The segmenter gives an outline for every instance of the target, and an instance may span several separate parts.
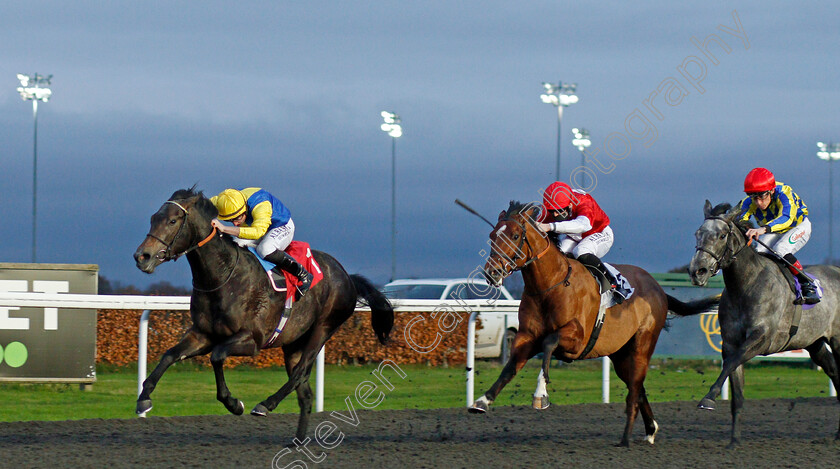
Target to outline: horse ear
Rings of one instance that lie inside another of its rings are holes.
[[[708,199],[705,202],[704,209],[703,207],[704,213],[704,217],[708,219],[711,215],[712,209],[712,205]]]
[[[498,220],[499,221],[501,221],[506,218],[507,212],[504,210],[502,210],[499,215]]]

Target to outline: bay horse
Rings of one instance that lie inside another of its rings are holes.
[[[689,273],[694,284],[704,286],[710,277],[722,269],[725,287],[722,293],[718,315],[722,340],[722,371],[697,407],[712,410],[725,380],[729,376],[732,388],[731,409],[732,422],[730,446],[736,446],[741,440],[741,412],[744,402],[744,363],[759,355],[768,355],[789,350],[806,349],[812,360],[825,371],[836,389],[840,389],[840,311],[840,269],[834,266],[824,265],[811,266],[805,270],[820,280],[823,290],[822,300],[806,311],[794,303],[795,296],[780,268],[775,262],[751,249],[744,233],[752,225],[747,221],[740,221],[740,207],[730,208],[729,203],[713,207],[707,199],[704,206],[704,221],[696,233],[696,249],[689,265]],[[839,426],[835,439],[840,439]]]
[[[566,256],[534,223],[539,219],[540,206],[511,201],[509,208],[501,212],[490,236],[492,250],[484,268],[485,275],[490,283],[497,286],[514,271],[521,270],[524,282],[524,289],[518,313],[519,329],[514,337],[510,357],[497,380],[486,393],[469,407],[471,413],[484,413],[506,385],[522,368],[529,359],[543,351],[544,355],[538,391],[535,395],[535,407],[542,407],[547,398],[542,381],[549,382],[548,367],[551,356],[566,361],[609,356],[620,379],[627,385],[626,423],[620,446],[629,446],[630,437],[637,413],[641,412],[645,427],[645,440],[653,445],[658,428],[643,384],[654,349],[670,308],[698,312],[708,307],[704,302],[683,303],[667,295],[649,273],[639,267],[628,265],[614,265],[635,289],[635,293],[622,303],[608,308],[594,346],[589,344],[596,324],[601,298],[597,282],[584,265]]]
[[[152,409],[151,394],[166,370],[175,362],[209,353],[216,380],[217,398],[229,412],[241,416],[245,405],[230,393],[225,381],[223,367],[226,358],[232,356],[256,356],[262,348],[282,347],[289,381],[252,409],[251,415],[263,416],[274,409],[292,390],[296,391],[300,412],[296,436],[300,441],[305,438],[312,401],[309,379],[314,360],[322,347],[335,332],[354,312],[358,300],[368,304],[371,310],[371,325],[379,341],[386,343],[395,320],[391,303],[366,279],[359,275],[349,275],[334,257],[313,249],[312,253],[325,277],[294,305],[289,319],[279,336],[266,347],[266,342],[277,326],[284,311],[285,292],[277,292],[272,288],[267,274],[256,256],[246,249],[237,245],[229,235],[218,236],[210,221],[217,216],[217,209],[204,195],[193,188],[175,192],[151,218],[151,229],[134,254],[137,268],[151,275],[159,264],[185,255],[191,268],[193,288],[190,309],[192,324],[178,343],[164,353],[159,363],[143,384],[135,409],[139,415]]]

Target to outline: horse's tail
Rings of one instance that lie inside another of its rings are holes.
[[[709,297],[685,303],[667,294],[668,310],[679,316],[689,316],[709,312],[716,312],[722,296],[719,294]]]
[[[394,313],[393,308],[389,300],[378,290],[373,285],[369,280],[362,276],[357,274],[350,275],[350,276],[357,292],[358,297],[364,299],[363,303],[369,306],[371,310],[371,324],[378,339],[382,344],[386,344],[394,323]]]

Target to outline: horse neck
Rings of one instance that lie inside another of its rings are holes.
[[[733,292],[744,291],[756,282],[761,281],[756,274],[762,267],[760,263],[761,256],[753,249],[747,245],[742,248],[734,257],[728,266],[722,269],[725,287],[728,291]]]
[[[202,246],[186,254],[187,259],[191,269],[194,284],[202,288],[212,288],[225,282],[237,262],[237,251],[238,247],[219,236],[214,236],[211,240]],[[195,242],[205,239],[211,232],[198,234]],[[210,226],[209,221],[206,226]],[[200,229],[195,232],[200,233]]]
[[[536,258],[525,268],[522,271],[525,288],[531,290],[531,293],[536,293],[547,289],[554,285],[565,277],[569,268],[569,259],[559,249],[551,247],[552,241],[539,235],[539,239],[543,239],[548,243],[547,248],[543,247],[537,248],[537,252],[531,254],[535,257],[541,254],[543,250],[546,250],[542,257]],[[535,246],[532,242],[530,246]]]

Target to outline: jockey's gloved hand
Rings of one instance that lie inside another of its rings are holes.
[[[547,233],[552,231],[552,227],[551,224],[543,223],[536,223],[537,227],[542,231]]]

